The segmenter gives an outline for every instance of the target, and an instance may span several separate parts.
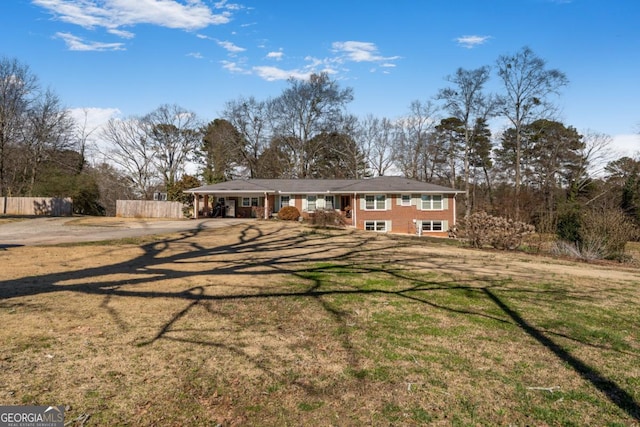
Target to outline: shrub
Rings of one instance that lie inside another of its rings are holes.
[[[536,230],[532,225],[517,221],[501,217],[495,217],[490,215],[485,212],[479,212],[471,215],[462,221],[465,236],[473,247],[481,248],[486,245],[490,245],[497,249],[513,250],[519,247],[525,235],[532,233]]]
[[[294,221],[299,219],[298,218],[300,217],[300,213],[298,209],[296,207],[292,206],[286,206],[282,208],[281,208],[278,213],[278,218],[282,220]]]
[[[635,239],[639,236],[638,230],[631,219],[622,211],[618,209],[592,209],[584,212],[573,211],[568,215],[563,215],[558,223],[557,235],[560,240],[556,245],[552,252],[585,260],[604,259],[612,259],[625,260],[625,249],[627,241]]]
[[[558,239],[551,248],[550,253],[557,255],[562,255],[589,261],[603,258],[604,246],[599,242],[592,242],[587,245],[581,245],[577,243],[572,243]]]
[[[571,209],[559,215],[556,230],[556,235],[562,240],[570,242],[580,242],[580,235],[581,217],[579,211],[576,209]]]
[[[323,227],[327,227],[331,226],[338,227],[342,227],[346,225],[344,217],[338,212],[334,210],[317,210],[311,217],[311,224]]]
[[[579,243],[581,251],[588,249],[591,250],[596,247],[601,249],[599,251],[603,258],[612,259],[624,259],[626,243],[638,236],[638,230],[634,224],[624,212],[618,209],[593,209],[583,213],[581,224],[579,231],[580,236]]]

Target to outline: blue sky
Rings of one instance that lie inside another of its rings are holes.
[[[313,72],[326,71],[344,87],[353,87],[355,98],[348,109],[359,117],[368,114],[394,119],[406,114],[413,100],[427,101],[448,84],[444,79],[459,67],[470,69],[494,64],[499,55],[515,53],[526,44],[551,67],[563,71],[571,82],[557,100],[561,121],[582,131],[589,130],[610,135],[615,141],[614,148],[632,155],[640,150],[640,0],[397,0],[390,2],[327,0],[321,2],[282,0],[211,1],[207,0],[1,0],[0,5],[0,56],[15,58],[29,66],[43,86],[52,88],[68,108],[89,110],[96,123],[113,116],[144,115],[164,103],[177,104],[196,113],[207,122],[219,117],[225,102],[244,96],[253,96],[260,100],[280,95],[289,76],[304,77]],[[501,89],[494,73],[489,90]]]

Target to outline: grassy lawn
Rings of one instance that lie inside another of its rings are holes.
[[[444,243],[341,230],[330,231],[277,222],[258,222],[248,225],[170,236],[164,239],[129,240],[92,244],[10,248],[0,252],[0,366],[0,402],[7,405],[69,405],[65,420],[85,425],[230,426],[491,425],[544,426],[566,425],[631,426],[640,423],[640,269],[621,265],[591,265],[535,255],[472,250]]]

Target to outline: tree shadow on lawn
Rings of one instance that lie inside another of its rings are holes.
[[[187,305],[168,319],[153,337],[138,344],[144,346],[165,339],[222,348],[235,353],[272,377],[279,377],[261,361],[237,348],[218,342],[169,336],[175,325],[195,308],[214,302],[300,298],[313,300],[338,327],[345,329],[348,322],[346,314],[331,304],[325,297],[345,295],[384,295],[421,303],[436,309],[469,316],[482,317],[497,322],[513,324],[568,365],[612,402],[634,419],[640,422],[640,407],[631,394],[561,346],[550,337],[553,333],[536,328],[498,296],[497,292],[505,291],[495,277],[483,279],[472,277],[466,285],[464,280],[423,280],[410,273],[411,261],[420,261],[420,255],[414,259],[394,253],[399,244],[391,240],[381,244],[374,233],[355,233],[337,238],[330,234],[298,232],[291,234],[286,225],[266,232],[259,226],[247,224],[229,229],[238,232],[237,243],[216,246],[214,231],[210,245],[203,243],[201,228],[162,240],[140,245],[143,252],[140,256],[114,264],[0,282],[0,300],[5,304],[15,298],[60,292],[73,292],[105,296],[101,305],[121,328],[126,323],[109,303],[113,297],[166,298],[184,301]],[[170,279],[207,278],[227,275],[247,277],[243,292],[207,293],[207,288],[217,285],[198,285],[180,291],[144,290],[135,289],[136,285],[146,285]],[[436,303],[428,295],[435,291],[466,291],[493,303],[505,316],[490,315],[479,310],[463,309]],[[364,275],[381,274],[397,282],[395,287],[376,286],[367,288],[331,284],[322,274],[340,271],[347,267],[350,274]],[[276,291],[263,284],[251,284],[271,275],[285,275],[308,285],[304,289]],[[340,334],[340,345],[348,355],[350,367],[356,370],[359,358],[348,333]],[[177,266],[185,263],[197,263],[205,269],[197,271],[181,271]],[[433,259],[434,267],[452,267],[449,261]],[[114,274],[128,274],[126,279],[113,279]],[[309,392],[318,392],[307,384],[299,382]],[[210,315],[218,315],[208,306],[204,307]],[[463,272],[470,267],[461,265],[455,268]],[[82,281],[77,284],[63,284],[69,281]],[[237,254],[246,254],[245,259],[238,259]],[[223,258],[224,266],[215,257]],[[227,255],[237,256],[225,261]],[[253,287],[257,292],[247,293]]]

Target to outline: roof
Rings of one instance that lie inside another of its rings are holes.
[[[258,179],[236,180],[207,185],[186,190],[186,192],[202,194],[227,193],[247,194],[252,193],[304,194],[309,193],[435,193],[462,193],[462,191],[442,186],[397,176],[383,176],[379,177],[358,180],[352,179]]]

